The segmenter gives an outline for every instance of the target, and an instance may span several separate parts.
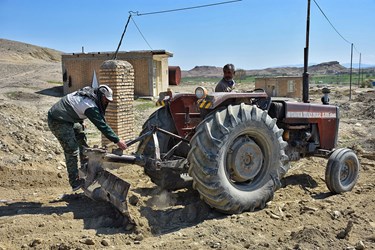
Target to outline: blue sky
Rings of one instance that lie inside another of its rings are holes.
[[[244,0],[239,2],[211,7],[156,15],[134,16],[134,20],[153,49],[162,49],[172,52],[175,56],[169,60],[169,65],[178,65],[183,69],[190,69],[197,65],[222,66],[227,63],[234,63],[237,68],[256,69],[285,65],[303,64],[303,50],[305,43],[307,0]],[[86,52],[115,51],[130,11],[138,11],[142,13],[214,3],[224,0],[136,0],[63,0],[0,0],[0,38],[14,40],[59,50],[67,53],[80,52],[83,45]],[[375,0],[316,0],[338,31],[349,41],[354,43],[358,51],[362,53],[362,64],[375,64]],[[311,1],[310,52],[309,63],[315,63],[336,60],[342,63],[350,63],[350,45],[341,38],[332,28],[312,0]],[[140,50],[148,50],[148,46],[134,25],[131,21],[121,47],[121,51]],[[358,62],[359,54],[354,49],[353,62]]]

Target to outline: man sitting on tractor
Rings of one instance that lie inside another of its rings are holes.
[[[220,80],[216,86],[215,91],[216,92],[230,92],[234,89],[235,83],[235,82],[233,79],[233,78],[235,74],[235,68],[233,64],[226,64],[223,68],[223,72],[224,74],[223,79]]]

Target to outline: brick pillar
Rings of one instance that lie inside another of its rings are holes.
[[[106,121],[118,136],[121,139],[126,141],[130,139],[134,139],[134,111],[133,107],[134,93],[134,70],[131,64],[127,61],[113,60],[107,60],[101,65],[99,75],[99,83],[107,85],[113,90],[113,102],[110,103],[106,110]],[[110,143],[110,141],[102,135],[102,147]],[[130,148],[126,151],[131,151],[135,148]]]

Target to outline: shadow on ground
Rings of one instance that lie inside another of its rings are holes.
[[[63,95],[63,86],[56,86],[54,87],[53,87],[46,89],[35,92],[35,93],[43,95],[51,96],[56,97],[62,97]]]
[[[82,193],[76,194],[65,195],[58,199],[49,202],[49,204],[34,202],[9,202],[4,206],[0,206],[0,217],[5,216],[30,215],[38,214],[41,215],[62,215],[68,213],[73,213],[74,219],[83,220],[85,229],[94,229],[97,233],[110,235],[119,233],[132,234],[136,228],[132,227],[127,230],[127,219],[115,208],[107,202],[97,202],[90,199]],[[207,204],[200,200],[197,191],[186,189],[173,193],[155,188],[141,188],[133,191],[145,194],[157,194],[150,197],[143,206],[139,207],[140,212],[140,216],[146,218],[152,234],[159,235],[177,231],[183,228],[191,227],[197,225],[205,220],[227,216],[212,209]],[[131,214],[129,216],[137,216]]]
[[[70,195],[65,195],[59,199],[54,200],[50,202],[50,206],[37,202],[15,202],[9,203],[5,206],[0,206],[0,218],[3,216],[30,215],[38,214],[51,215],[55,214],[60,215],[72,212],[74,216],[74,219],[79,219],[83,220],[85,229],[93,229],[97,231],[97,233],[106,234],[127,233],[123,223],[124,220],[121,214],[114,208],[111,205],[104,202],[96,202],[81,194],[72,194]]]
[[[319,185],[318,184],[310,175],[306,174],[298,174],[294,175],[291,175],[286,177],[282,179],[282,188],[284,188],[287,186],[291,185],[296,186],[294,185],[301,186],[303,189],[308,188],[315,188]]]
[[[333,195],[331,192],[323,192],[317,193],[312,191],[311,189],[315,189],[318,185],[318,184],[310,175],[306,174],[295,174],[297,175],[292,175],[285,177],[287,178],[282,179],[282,188],[284,188],[287,186],[291,185],[295,185],[299,186],[305,191],[310,194],[311,197],[315,199],[324,199]]]

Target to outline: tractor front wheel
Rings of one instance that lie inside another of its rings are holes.
[[[334,193],[340,193],[350,191],[352,190],[356,183],[359,175],[360,165],[359,161],[356,155],[352,150],[345,148],[341,148],[334,151],[329,158],[328,161],[325,174],[325,178],[326,184],[329,190]]]

